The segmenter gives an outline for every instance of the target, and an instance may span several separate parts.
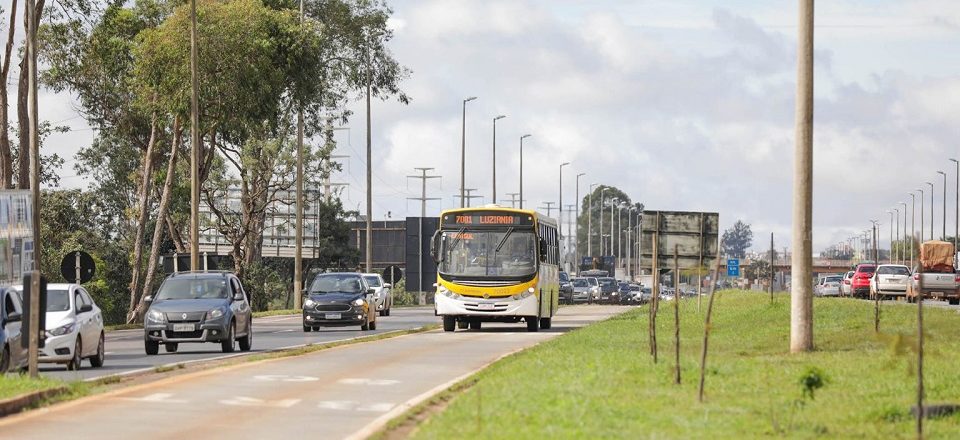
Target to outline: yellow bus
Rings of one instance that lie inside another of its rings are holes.
[[[482,322],[526,322],[528,332],[537,332],[540,328],[549,329],[559,303],[559,238],[556,220],[532,211],[489,205],[484,207],[466,208],[443,211],[440,217],[440,227],[433,237],[430,250],[438,266],[435,300],[436,314],[442,317],[444,330],[448,332],[466,328],[479,329]]]

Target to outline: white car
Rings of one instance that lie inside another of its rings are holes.
[[[380,317],[381,316],[389,316],[393,305],[392,286],[390,283],[385,283],[380,274],[377,274],[366,273],[362,275],[369,288],[376,290],[374,296],[376,303],[376,309]]]
[[[852,279],[855,273],[854,271],[849,271],[844,274],[841,286],[841,296],[847,297],[852,296]]]
[[[818,287],[816,294],[819,296],[839,296],[843,277],[839,275],[831,275],[824,277]]]
[[[870,281],[870,298],[874,300],[878,294],[881,300],[887,297],[906,296],[907,288],[910,279],[911,271],[907,266],[901,265],[883,264],[878,266]]]
[[[77,284],[50,284],[47,288],[46,331],[46,342],[39,354],[39,362],[66,364],[68,370],[80,370],[82,359],[89,359],[91,367],[101,367],[104,363],[104,325],[101,309],[96,305],[87,291]]]

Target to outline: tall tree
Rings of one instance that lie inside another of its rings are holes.
[[[739,219],[733,226],[724,231],[721,241],[721,245],[726,255],[733,258],[744,258],[746,254],[746,250],[752,245],[753,234],[750,225],[745,223]]]

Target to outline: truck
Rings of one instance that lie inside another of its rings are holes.
[[[936,298],[946,300],[952,305],[960,304],[960,275],[957,271],[954,245],[952,243],[943,241],[928,241],[921,244],[920,249],[920,262],[913,272],[907,291],[907,298],[909,302],[914,302],[921,293],[924,299],[929,298]]]

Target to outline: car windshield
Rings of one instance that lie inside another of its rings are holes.
[[[825,282],[840,282],[842,279],[842,277],[840,276],[830,276],[825,279]]]
[[[589,285],[588,281],[586,279],[580,278],[574,278],[572,281],[573,286],[576,287],[588,287]]]
[[[61,312],[70,310],[70,304],[68,292],[67,290],[48,290],[47,295],[47,303],[46,312]]]
[[[309,292],[311,294],[320,295],[332,293],[351,293],[358,294],[363,292],[363,288],[360,277],[356,275],[344,274],[333,274],[329,275],[319,275],[314,281]]]
[[[569,275],[565,272],[560,272],[559,275],[559,280],[562,282],[569,282],[570,280]]]
[[[590,286],[598,286],[599,284],[597,279],[595,278],[589,278],[587,279]]]
[[[858,268],[857,272],[864,273],[868,273],[873,274],[876,269],[876,267],[872,266],[866,266]]]
[[[228,298],[228,293],[227,282],[225,278],[169,278],[161,286],[156,296],[156,300],[195,299],[223,299]]]
[[[367,283],[369,287],[374,288],[381,287],[380,278],[377,276],[364,276],[364,279]]]
[[[609,278],[601,278],[599,281],[601,286],[607,287],[608,286],[615,285],[616,283],[615,279]]]
[[[905,267],[901,266],[882,266],[877,269],[877,274],[890,275],[902,275],[909,276],[910,274],[909,270]]]
[[[536,257],[535,236],[531,230],[517,230],[512,228],[504,231],[484,231],[474,230],[444,231],[442,258],[439,267],[439,272],[446,275],[466,277],[496,277],[501,276],[520,277],[534,274],[537,268]]]

